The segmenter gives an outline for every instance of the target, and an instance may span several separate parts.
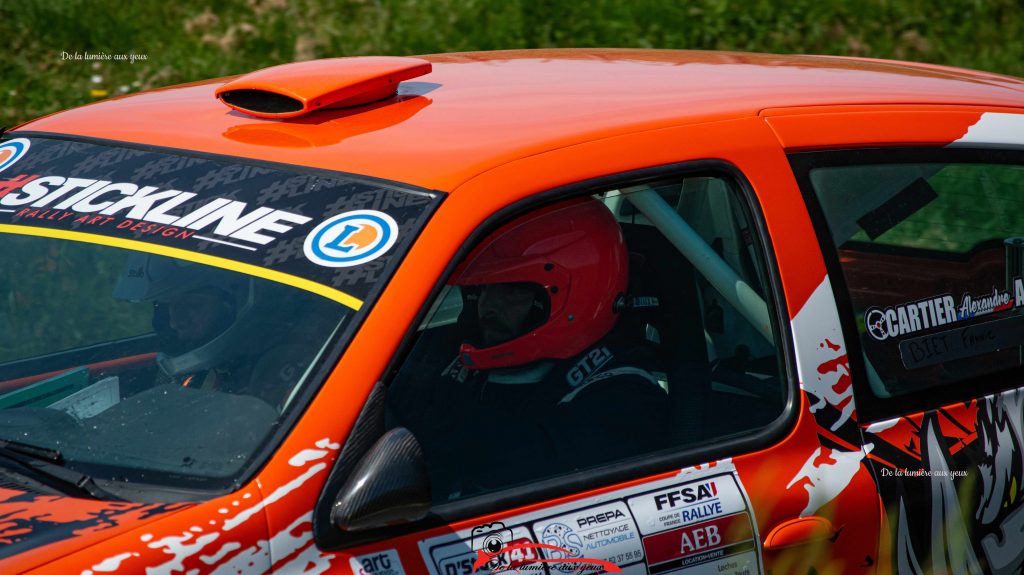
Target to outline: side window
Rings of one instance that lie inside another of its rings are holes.
[[[718,177],[691,177],[651,185],[613,190],[548,206],[510,221],[489,235],[461,262],[421,326],[417,342],[392,381],[388,393],[389,425],[409,427],[423,445],[437,503],[448,501],[584,470],[693,447],[761,429],[779,417],[788,397],[775,340],[774,317],[763,253],[749,211],[731,181]]]
[[[853,314],[872,394],[879,399],[917,394],[930,404],[938,387],[954,391],[958,386],[971,397],[979,394],[977,383],[1018,386],[1020,380],[1006,372],[1021,366],[1024,337],[1024,286],[1021,279],[1024,256],[1024,168],[1019,157],[1000,152],[957,152],[947,151],[901,151],[817,154],[793,160],[809,192],[819,201],[841,277]]]

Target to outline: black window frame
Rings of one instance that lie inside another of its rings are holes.
[[[863,426],[901,416],[927,411],[1020,387],[1024,377],[1024,367],[987,374],[886,398],[876,396],[867,380],[863,348],[857,326],[853,305],[827,220],[810,179],[810,171],[816,168],[866,165],[923,163],[964,164],[1003,164],[1024,166],[1024,151],[1001,148],[936,147],[864,148],[833,149],[792,153],[788,157],[812,221],[839,313],[841,328],[846,344],[859,423]]]
[[[738,167],[722,159],[703,159],[640,169],[589,179],[537,193],[507,206],[491,215],[468,236],[451,259],[406,332],[377,384],[386,388],[397,374],[419,337],[419,329],[459,263],[487,236],[510,220],[548,205],[569,199],[642,184],[657,184],[689,177],[713,176],[728,180],[738,195],[737,199],[750,216],[758,241],[758,255],[765,261],[767,301],[771,301],[773,333],[782,370],[780,374],[787,396],[781,413],[767,425],[720,442],[709,443],[668,453],[657,453],[609,464],[601,468],[578,471],[433,506],[426,518],[412,523],[361,532],[345,532],[316,519],[329,517],[331,505],[354,465],[353,460],[333,468],[314,510],[314,538],[321,549],[331,551],[361,545],[528,505],[565,497],[585,491],[610,487],[623,482],[761,450],[775,445],[795,428],[800,412],[801,396],[792,329],[777,260],[764,215],[753,187]],[[356,422],[345,443],[362,435],[360,421]],[[352,456],[361,457],[370,446],[365,444]],[[370,422],[377,419],[364,411],[359,418]],[[375,409],[383,410],[383,399]]]

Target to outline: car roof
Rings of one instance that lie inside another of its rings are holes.
[[[22,125],[21,130],[70,134],[310,166],[379,177],[449,192],[477,174],[515,159],[574,144],[632,132],[757,115],[766,109],[836,105],[896,104],[1024,107],[1024,81],[1016,78],[933,65],[852,58],[687,51],[613,49],[555,49],[445,54],[422,57],[433,63],[433,72],[402,85],[398,98],[351,109],[320,111],[289,120],[265,120],[232,111],[214,97],[215,89],[232,78],[222,78],[114,98],[53,115]]]

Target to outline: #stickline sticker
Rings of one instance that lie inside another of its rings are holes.
[[[33,137],[0,140],[0,231],[86,241],[146,251],[134,241],[209,257],[206,263],[237,263],[249,273],[265,275],[337,300],[356,309],[382,285],[393,266],[442,197],[436,193],[342,173],[273,164],[255,164],[228,157],[192,157],[168,151],[146,150],[59,139]],[[154,248],[153,253],[187,257]]]

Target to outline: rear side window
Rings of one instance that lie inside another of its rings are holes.
[[[833,271],[834,287],[850,313],[848,331],[856,330],[870,391],[877,399],[922,394],[941,388],[972,396],[992,387],[1004,387],[1020,379],[1010,374],[1021,366],[1024,341],[1024,285],[1021,278],[1024,261],[1024,162],[1021,154],[996,151],[873,151],[801,154],[793,162],[808,194],[816,200],[825,229],[821,242],[838,269]]]

